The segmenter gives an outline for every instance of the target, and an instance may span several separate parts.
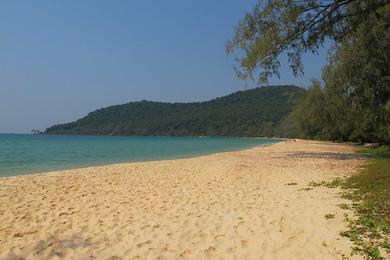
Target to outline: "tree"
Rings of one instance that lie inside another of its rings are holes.
[[[296,106],[294,110],[290,115],[291,120],[289,121],[297,122],[298,133],[300,133],[303,137],[311,139],[324,139],[324,132],[325,126],[327,119],[327,112],[325,109],[327,101],[324,93],[322,89],[319,81],[313,80],[311,85],[306,94],[304,99]]]
[[[348,125],[339,130],[346,139],[361,142],[371,141],[372,142],[390,142],[390,45],[390,5],[386,5],[370,14],[369,19],[360,24],[352,34],[347,37],[337,46],[336,51],[330,58],[329,63],[324,69],[323,77],[325,84],[325,89],[328,101],[327,110],[331,111],[333,121],[338,125]]]
[[[279,56],[286,52],[289,58],[289,62],[294,74],[303,73],[301,58],[302,53],[307,52],[316,53],[327,37],[333,41],[334,51],[330,54],[328,63],[323,70],[323,87],[317,80],[313,82],[304,99],[282,123],[280,129],[307,138],[340,141],[375,142],[390,143],[390,4],[390,0],[315,0],[298,1],[288,0],[270,0],[259,2],[251,12],[247,13],[236,29],[234,37],[226,46],[228,53],[241,49],[242,56],[237,58],[241,69],[237,71],[241,78],[253,78],[254,72],[259,72],[259,83],[264,83],[271,75],[279,73]]]
[[[239,78],[254,78],[254,73],[259,72],[258,83],[266,83],[268,78],[275,74],[279,76],[280,63],[279,58],[282,53],[287,52],[289,62],[294,75],[303,73],[301,58],[302,53],[307,52],[316,53],[323,44],[326,38],[339,42],[358,28],[360,24],[367,20],[370,15],[381,7],[389,4],[390,0],[272,0],[264,1],[260,0],[253,10],[247,13],[235,29],[234,37],[226,45],[226,51],[231,54],[239,49],[242,56],[235,56],[240,68],[235,68]]]
[[[390,5],[381,8],[371,14],[369,19],[359,25],[354,32],[344,38],[341,42],[334,46],[335,52],[330,55],[328,64],[323,69],[323,88],[318,81],[314,81],[302,102],[295,108],[290,116],[290,122],[295,122],[297,126],[297,132],[306,138],[315,139],[322,139],[338,141],[375,142],[390,143],[390,30]]]

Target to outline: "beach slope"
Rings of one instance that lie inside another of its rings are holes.
[[[227,152],[187,159],[151,162],[119,164],[49,173],[4,178],[0,178],[0,259],[57,259],[61,258],[76,259],[174,259],[178,258],[205,259],[341,259],[342,255],[349,255],[351,251],[351,241],[338,235],[340,231],[346,229],[343,216],[345,212],[336,205],[345,201],[339,197],[339,189],[322,187],[307,189],[310,182],[328,181],[353,174],[366,161],[353,154],[353,146],[321,142],[303,141],[277,143],[266,147],[259,147],[241,151]],[[325,214],[334,214],[335,218],[327,219]]]

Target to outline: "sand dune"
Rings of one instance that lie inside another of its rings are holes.
[[[352,174],[365,161],[352,154],[353,148],[349,146],[318,142],[298,141],[240,151],[215,154],[188,159],[153,162],[120,164],[0,179],[0,259],[91,259],[174,259],[178,258],[199,259],[341,259],[342,254],[349,255],[351,244],[349,240],[340,236],[339,232],[346,228],[343,219],[344,212],[336,205],[344,201],[339,197],[338,190],[320,187],[308,191],[304,190],[310,181],[327,181]],[[328,220],[323,216],[328,213],[335,213],[336,219]]]

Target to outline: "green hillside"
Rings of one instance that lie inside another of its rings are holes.
[[[290,113],[293,107],[305,95],[305,90],[295,86],[269,86],[237,92],[229,95],[204,102],[184,103],[167,103],[146,101],[134,102],[102,108],[90,113],[85,117],[74,122],[52,126],[46,130],[44,134],[73,134],[96,135],[137,135],[141,136],[150,135],[177,136],[272,136],[280,121]]]

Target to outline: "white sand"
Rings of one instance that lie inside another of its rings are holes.
[[[336,205],[345,201],[340,198],[338,189],[319,187],[309,191],[300,190],[307,187],[310,181],[327,181],[352,174],[364,161],[351,154],[353,150],[351,146],[305,141],[283,143],[241,151],[221,153],[188,159],[140,163],[130,163],[0,179],[0,259],[58,259],[62,258],[73,259],[173,259],[180,258],[203,259],[341,259],[341,254],[350,255],[352,242],[338,234],[346,228],[342,215],[347,212]],[[328,220],[323,216],[328,213],[336,213],[336,219]],[[294,182],[299,185],[285,185]]]

